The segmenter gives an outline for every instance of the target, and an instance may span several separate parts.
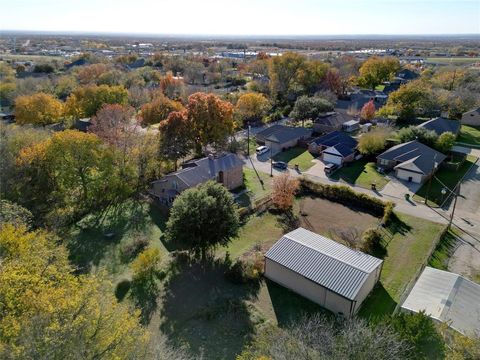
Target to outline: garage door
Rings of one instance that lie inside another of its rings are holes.
[[[421,183],[422,181],[422,175],[416,173],[401,169],[397,169],[396,172],[396,177],[403,180],[410,181],[416,183]]]
[[[342,164],[342,157],[331,154],[323,153],[323,160],[326,162],[335,164],[340,165]]]

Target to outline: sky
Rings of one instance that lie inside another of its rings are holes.
[[[25,30],[67,32],[91,32],[196,35],[285,35],[406,34],[480,34],[480,0],[289,0],[97,0],[0,0],[0,30]]]

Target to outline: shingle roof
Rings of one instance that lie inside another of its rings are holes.
[[[434,170],[434,163],[439,164],[447,157],[445,155],[423,144],[416,140],[412,141],[394,146],[378,156],[377,158],[392,161],[399,163],[396,167],[400,168],[408,163],[414,163],[415,165],[423,174],[428,175]]]
[[[341,113],[337,112],[330,112],[332,113],[327,113],[326,115],[318,117],[315,121],[315,123],[334,127],[339,125],[343,125],[347,120],[348,119],[345,119]]]
[[[292,140],[311,136],[312,130],[300,127],[282,127],[271,133],[269,136],[265,137],[266,140],[279,143],[284,143]]]
[[[417,312],[424,310],[429,316],[443,322],[447,322],[454,329],[466,335],[471,335],[475,333],[480,333],[480,285],[473,282],[457,274],[428,267],[426,267],[402,305],[402,308],[412,311]]]
[[[349,146],[353,148],[357,146],[357,141],[346,133],[338,131],[334,131],[319,137],[313,140],[314,144],[330,147],[339,144],[343,144]]]
[[[353,300],[370,274],[382,264],[382,260],[358,251],[349,248],[334,241],[302,228],[297,229],[286,234],[270,248],[265,257],[271,260],[344,297]]]
[[[460,121],[455,120],[451,120],[439,117],[438,118],[432,119],[423,123],[418,126],[435,132],[438,136],[446,132],[451,132],[457,134],[460,128]]]
[[[243,166],[243,163],[238,156],[232,153],[228,153],[221,156],[211,158],[207,157],[191,161],[185,165],[186,167],[176,172],[168,174],[167,176],[175,176],[189,187],[193,187],[216,177],[219,171],[227,171],[238,166]]]

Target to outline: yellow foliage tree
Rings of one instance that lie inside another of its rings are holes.
[[[66,249],[56,243],[55,239],[44,231],[27,232],[24,227],[15,227],[10,224],[4,224],[0,229],[0,358],[7,359],[54,359],[95,358],[110,359],[143,358],[146,354],[147,335],[138,322],[139,312],[131,313],[126,305],[119,304],[113,296],[111,290],[105,287],[97,276],[75,276],[72,268],[68,261]]]
[[[51,95],[43,93],[39,93],[28,96],[21,96],[16,99],[15,104],[16,122],[21,125],[25,124],[44,125],[51,124],[59,121],[63,115],[63,103]]]
[[[257,93],[252,92],[241,95],[237,102],[235,110],[238,115],[242,121],[254,121],[261,120],[267,113],[271,106],[269,101],[264,95]]]

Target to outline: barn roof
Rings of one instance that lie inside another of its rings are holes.
[[[354,300],[358,292],[362,287],[369,275],[381,265],[381,260],[359,251],[353,250],[332,240],[302,228],[297,229],[286,234],[270,248],[265,257],[348,299]]]
[[[480,285],[473,282],[457,274],[428,267],[426,267],[402,305],[402,308],[411,311],[418,312],[423,310],[431,317],[440,321],[448,323],[450,327],[466,335],[480,334]]]

